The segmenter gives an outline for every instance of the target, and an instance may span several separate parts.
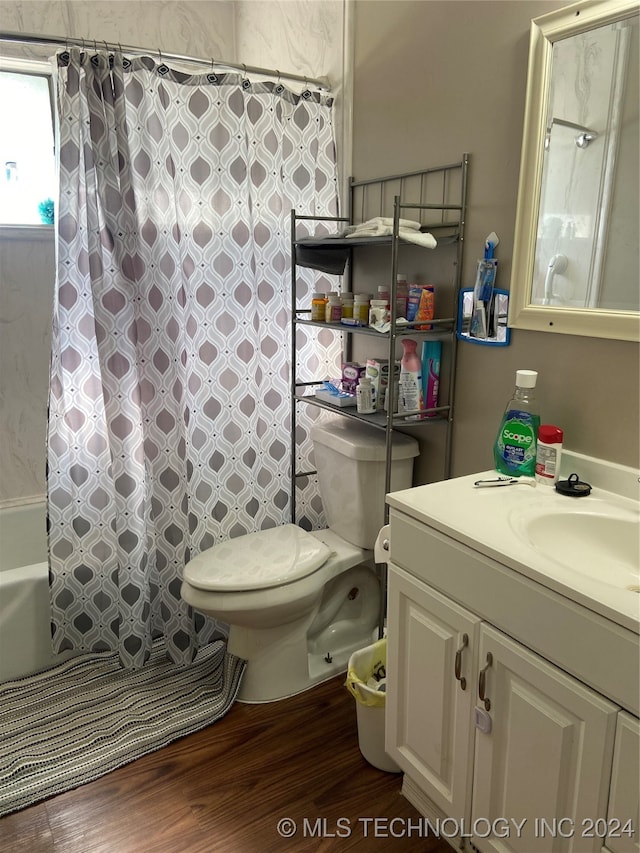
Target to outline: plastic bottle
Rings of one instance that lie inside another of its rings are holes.
[[[317,322],[325,322],[326,319],[325,314],[325,293],[317,292],[312,294],[311,311],[311,320]]]
[[[370,303],[369,316],[369,325],[373,327],[380,327],[389,322],[390,316],[388,302],[384,300],[372,299]]]
[[[393,413],[398,413],[399,385],[398,378],[394,375],[392,385],[387,384],[384,389],[383,407],[385,412],[388,412],[390,400],[392,400],[392,409]]]
[[[390,301],[389,303],[390,297],[389,289],[386,285],[381,285],[377,287],[377,294],[376,299],[381,301],[384,300],[389,307]]]
[[[371,379],[361,375],[356,390],[356,405],[358,414],[370,414],[375,412],[373,401],[372,386]]]
[[[514,477],[535,475],[537,437],[540,421],[535,394],[535,389],[538,373],[531,370],[517,370],[516,375],[516,385],[512,398],[506,406],[494,444],[494,462],[498,472]]]
[[[369,318],[370,294],[355,294],[354,299],[353,316],[355,320],[359,321],[360,325],[367,325]]]
[[[341,317],[344,319],[352,319],[354,316],[354,298],[353,294],[344,294],[341,298]]]
[[[407,316],[408,288],[408,282],[406,275],[398,273],[397,275],[396,294],[396,318],[406,318]]]
[[[540,425],[538,432],[535,472],[536,482],[553,486],[558,481],[563,438],[563,431],[556,425]]]
[[[417,341],[404,337],[401,341],[403,348],[403,354],[400,365],[399,388],[399,412],[408,412],[424,409],[423,388],[420,358],[417,353]],[[424,415],[417,414],[411,420],[423,419]]]
[[[329,317],[329,313],[328,309],[329,301],[333,296],[339,298],[339,294],[337,290],[336,292],[332,290],[325,293],[325,322],[328,322]]]
[[[325,317],[327,323],[339,323],[342,316],[342,306],[340,296],[336,293],[330,293],[327,301]]]

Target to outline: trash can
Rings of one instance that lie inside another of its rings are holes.
[[[386,639],[384,638],[371,645],[353,653],[349,660],[345,685],[356,700],[357,723],[359,748],[364,758],[373,766],[387,772],[398,773],[402,770],[387,754],[385,750],[386,663]]]

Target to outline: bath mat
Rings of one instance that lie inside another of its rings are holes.
[[[86,783],[163,746],[178,738],[206,727],[225,714],[236,698],[245,664],[243,660],[227,654],[225,641],[218,640],[201,649],[190,666],[177,668],[166,658],[163,640],[154,642],[150,659],[141,670],[131,671],[120,668],[117,652],[82,655],[45,672],[0,685],[0,816]]]

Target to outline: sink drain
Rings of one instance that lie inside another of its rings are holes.
[[[640,585],[633,584],[628,586],[627,585],[627,590],[638,593],[640,593]]]

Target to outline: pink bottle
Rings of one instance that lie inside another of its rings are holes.
[[[403,354],[400,367],[399,388],[400,386],[399,407],[399,412],[415,412],[424,408],[421,360],[417,353],[417,341],[404,337],[401,341],[403,348]],[[416,414],[413,419],[422,419],[424,414]]]

